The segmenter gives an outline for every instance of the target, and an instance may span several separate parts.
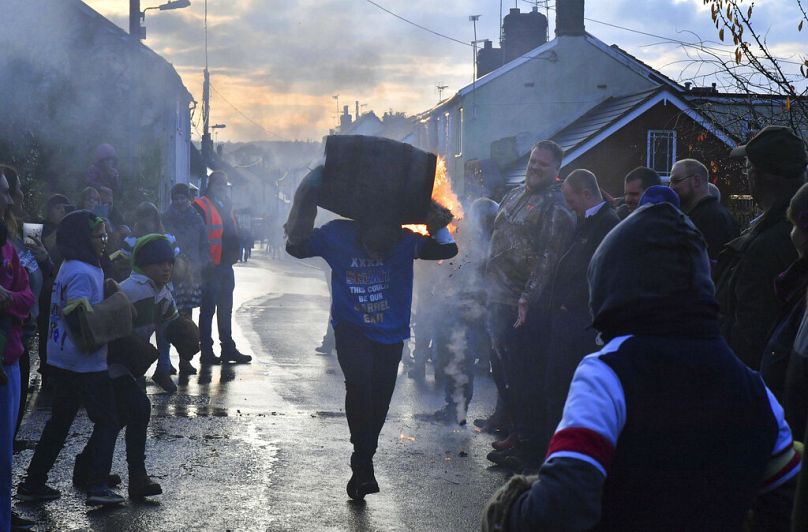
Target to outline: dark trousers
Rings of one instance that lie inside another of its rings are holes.
[[[371,460],[377,448],[379,435],[384,424],[396,382],[397,372],[402,353],[403,343],[383,344],[370,340],[359,330],[339,324],[335,329],[336,346],[339,363],[345,377],[346,393],[345,410],[354,449],[352,460],[353,465]]]
[[[15,439],[18,432],[25,413],[30,383],[30,362],[29,339],[24,338],[23,342],[25,349],[19,361],[20,375],[20,391],[19,406],[15,430]]]
[[[538,317],[528,312],[528,322],[515,330],[513,326],[517,316],[517,308],[507,305],[496,304],[491,306],[489,318],[489,329],[500,369],[502,374],[498,379],[495,375],[495,382],[502,381],[501,396],[507,412],[520,439],[525,441],[531,447],[541,447],[540,438],[544,415],[541,392],[541,383],[543,382],[545,361],[538,347],[537,327]]]
[[[212,332],[212,321],[216,313],[219,338],[220,344],[223,352],[235,350],[235,344],[232,338],[232,323],[233,293],[235,285],[233,267],[229,264],[220,264],[212,269],[209,275],[205,277],[202,288],[202,296],[199,319],[200,339],[202,351],[212,351],[213,347]]]
[[[146,394],[138,385],[134,378],[128,375],[113,379],[113,387],[120,425],[126,427],[125,435],[127,464],[130,473],[145,473],[145,450],[148,424],[150,420],[151,404]]]
[[[46,424],[36,448],[27,472],[27,480],[34,485],[47,483],[47,476],[64,444],[80,406],[84,406],[90,419],[93,423],[93,432],[81,454],[89,458],[89,476],[93,485],[103,484],[109,475],[115,444],[119,430],[111,381],[107,371],[88,373],[78,373],[51,366],[50,371],[53,381],[53,403],[51,416]]]

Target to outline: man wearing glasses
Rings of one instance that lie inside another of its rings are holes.
[[[709,258],[713,264],[717,261],[719,253],[725,244],[738,236],[738,230],[736,222],[716,197],[709,192],[709,172],[705,165],[694,159],[684,159],[675,163],[670,173],[670,186],[679,197],[682,211],[686,213],[701,232],[707,244]]]

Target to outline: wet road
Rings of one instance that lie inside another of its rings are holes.
[[[297,261],[269,261],[256,252],[251,263],[236,265],[236,313],[234,333],[241,350],[254,356],[252,365],[216,367],[179,381],[179,392],[168,396],[150,382],[147,390],[153,405],[147,453],[147,469],[162,485],[164,494],[148,501],[105,510],[85,507],[83,494],[71,485],[73,459],[89,437],[90,425],[83,412],[74,425],[66,446],[50,475],[50,485],[63,491],[61,500],[35,505],[17,503],[20,514],[39,521],[41,530],[407,530],[444,531],[477,530],[482,505],[507,476],[499,469],[489,469],[485,456],[492,438],[469,428],[424,421],[420,416],[442,407],[443,390],[436,388],[430,376],[422,385],[408,379],[401,365],[398,382],[375,462],[381,493],[369,496],[364,504],[349,501],[344,488],[350,475],[348,431],[344,413],[344,385],[336,357],[317,355],[313,349],[320,344],[328,314],[327,288],[320,271]],[[32,394],[20,438],[36,441],[49,414],[47,395]],[[488,378],[477,378],[469,420],[491,411],[496,391]],[[123,436],[118,441],[113,468],[127,483]],[[31,449],[15,454],[15,484],[31,458]]]

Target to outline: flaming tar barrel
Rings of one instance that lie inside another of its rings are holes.
[[[334,135],[327,137],[325,150],[326,158],[318,199],[318,205],[344,217],[359,221],[374,222],[387,221],[403,224],[423,224],[430,207],[436,168],[436,156],[407,144],[379,137],[352,135]]]

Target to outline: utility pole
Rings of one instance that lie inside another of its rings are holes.
[[[470,15],[469,19],[473,24],[474,31],[473,50],[473,80],[476,80],[477,66],[476,68],[477,60],[477,39],[476,24],[479,19],[481,15]]]
[[[205,55],[205,68],[203,74],[203,106],[202,110],[203,126],[203,131],[201,143],[202,167],[200,178],[200,193],[205,191],[207,183],[207,171],[212,159],[213,144],[210,132],[210,79],[208,67],[208,49],[207,26],[207,0],[205,0],[204,11],[204,33]]]
[[[503,40],[503,0],[500,0],[499,7],[499,44],[500,48],[502,48]]]

